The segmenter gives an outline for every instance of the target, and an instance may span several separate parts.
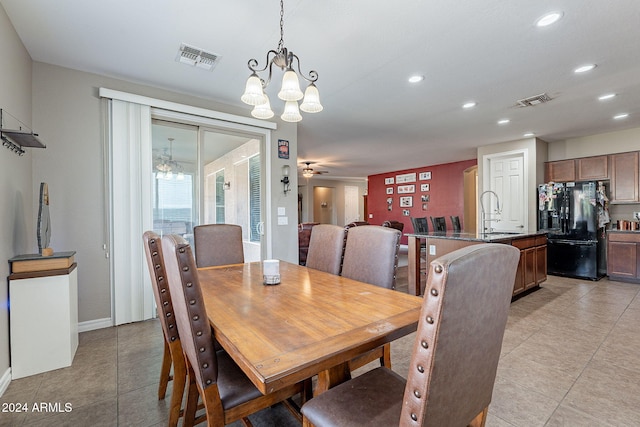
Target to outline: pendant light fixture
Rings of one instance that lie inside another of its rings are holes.
[[[249,60],[248,67],[252,72],[246,83],[245,91],[240,99],[247,104],[253,105],[252,116],[261,119],[268,119],[274,116],[269,100],[264,90],[271,82],[274,65],[285,70],[280,91],[277,96],[286,103],[281,119],[288,122],[297,122],[303,119],[299,110],[308,113],[321,112],[323,108],[320,102],[318,88],[314,85],[318,78],[317,71],[311,70],[306,77],[300,70],[300,61],[297,55],[287,49],[284,45],[283,37],[284,13],[283,0],[280,0],[280,38],[277,50],[268,50],[265,68],[258,69],[258,61],[254,59]],[[304,93],[300,90],[299,76],[310,83]],[[268,69],[268,76],[265,80],[258,75]],[[297,74],[294,68],[294,59],[297,70]],[[298,101],[304,99],[299,106]]]

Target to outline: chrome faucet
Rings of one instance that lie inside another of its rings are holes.
[[[491,190],[488,190],[481,193],[479,197],[481,208],[481,221],[482,233],[487,233],[487,229],[486,224],[494,221],[499,222],[501,218],[491,218],[489,213],[489,218],[487,218],[487,214],[484,207],[483,202],[483,196],[488,193],[492,193],[496,199],[496,208],[494,213],[497,215],[501,214],[499,197],[497,193]],[[488,232],[492,232],[493,228],[489,227]]]

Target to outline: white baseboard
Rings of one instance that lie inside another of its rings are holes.
[[[11,368],[9,367],[0,378],[0,396],[2,396],[8,387],[11,381]]]
[[[78,332],[85,332],[105,328],[112,327],[113,323],[111,318],[105,318],[101,319],[97,319],[78,323]]]

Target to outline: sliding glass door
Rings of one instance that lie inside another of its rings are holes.
[[[241,225],[243,232],[243,243],[246,261],[260,261],[262,254],[262,239],[263,233],[262,208],[261,139],[254,136],[200,125],[180,123],[165,120],[153,119],[152,124],[153,188],[152,202],[153,218],[153,229],[159,234],[180,234],[193,245],[193,227],[200,224],[227,223]]]

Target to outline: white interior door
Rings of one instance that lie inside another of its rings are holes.
[[[524,171],[524,158],[522,153],[497,157],[489,159],[489,168],[490,172],[489,181],[489,189],[497,193],[500,201],[501,214],[497,216],[492,213],[492,218],[499,218],[499,221],[493,221],[485,226],[497,231],[514,232],[521,232],[526,229],[527,209],[526,205],[527,201],[526,195]],[[494,212],[496,205],[495,199],[491,197],[491,209],[485,208],[487,212]],[[484,200],[488,202],[489,196]]]

